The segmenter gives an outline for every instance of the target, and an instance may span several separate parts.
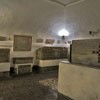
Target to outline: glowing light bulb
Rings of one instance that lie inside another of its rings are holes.
[[[69,36],[69,32],[67,30],[63,29],[59,31],[58,34],[60,36]]]

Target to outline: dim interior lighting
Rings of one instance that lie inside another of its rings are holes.
[[[58,34],[60,36],[69,36],[69,32],[67,30],[63,29],[59,31]]]
[[[58,34],[60,36],[61,36],[63,41],[65,41],[65,36],[69,36],[69,32],[65,29],[63,29],[59,31]]]

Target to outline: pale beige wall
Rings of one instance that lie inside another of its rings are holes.
[[[100,75],[100,69],[93,68],[89,68],[89,66],[78,65],[61,62],[59,65],[59,72],[58,87],[58,91],[62,94],[66,96],[68,96],[75,100],[100,100],[100,77],[99,79]]]

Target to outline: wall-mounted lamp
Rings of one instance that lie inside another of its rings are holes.
[[[65,40],[65,36],[69,36],[69,32],[67,30],[63,29],[59,31],[58,34],[58,35],[62,37],[62,40]]]
[[[58,34],[60,36],[64,37],[65,36],[69,36],[69,32],[65,29],[63,29],[59,31]]]
[[[62,39],[63,40],[65,40],[65,36],[63,34]]]

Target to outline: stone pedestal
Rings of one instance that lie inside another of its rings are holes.
[[[64,96],[67,97],[71,98],[73,100],[100,100],[100,69],[99,67],[91,66],[85,66],[77,64],[71,64],[67,62],[61,62],[59,65],[59,72],[58,87],[58,92]],[[64,100],[70,100],[66,98],[65,98]]]

